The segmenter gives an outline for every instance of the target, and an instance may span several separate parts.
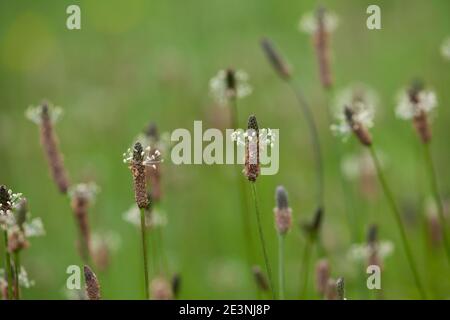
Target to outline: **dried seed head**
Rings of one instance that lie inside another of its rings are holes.
[[[8,251],[11,253],[15,253],[20,251],[29,247],[29,243],[26,238],[24,232],[17,227],[11,229],[8,233]]]
[[[341,277],[337,279],[336,283],[336,287],[337,299],[340,300],[345,300],[345,286],[344,279],[345,278]]]
[[[329,34],[326,29],[325,22],[325,17],[326,11],[324,7],[319,7],[316,13],[317,25],[317,29],[314,35],[314,42],[319,69],[320,80],[324,88],[328,88],[332,86],[333,82],[332,78],[331,69],[329,43]]]
[[[90,258],[90,231],[88,215],[88,210],[92,200],[93,200],[88,192],[84,192],[84,184],[80,184],[71,190],[71,206],[77,223],[80,236],[79,242],[78,244],[81,256],[86,261]]]
[[[69,185],[68,175],[64,166],[63,156],[59,148],[59,143],[53,126],[54,120],[52,115],[53,105],[51,110],[48,102],[43,102],[40,108],[40,116],[41,118],[39,123],[41,136],[41,143],[46,155],[51,174],[60,192],[65,194],[67,192]]]
[[[248,120],[248,126],[247,135],[245,139],[245,167],[244,172],[248,180],[252,182],[255,182],[260,173],[260,166],[259,133],[258,124],[255,116],[251,115]]]
[[[287,80],[291,79],[291,72],[290,68],[283,58],[276,49],[270,40],[264,37],[261,41],[261,46],[269,62],[281,78]]]
[[[330,276],[330,269],[328,261],[326,259],[322,259],[317,262],[316,267],[316,289],[319,294],[323,296],[325,293],[327,288],[327,284]]]
[[[28,213],[28,202],[26,198],[22,198],[18,203],[17,206],[15,214],[16,214],[16,222],[20,229],[23,229],[23,224],[26,222]]]
[[[84,268],[85,286],[86,294],[89,300],[99,300],[101,299],[100,286],[97,278],[93,271],[86,265],[85,264]]]
[[[367,146],[371,146],[372,142],[372,139],[370,134],[367,128],[360,122],[355,119],[355,112],[349,107],[347,105],[344,109],[344,112],[345,118],[349,126],[355,135],[363,145]]]
[[[259,266],[253,266],[252,271],[257,285],[260,291],[267,292],[269,289],[269,287],[267,279]]]
[[[153,279],[151,283],[151,291],[152,299],[157,300],[172,300],[173,298],[172,286],[171,285],[164,277],[158,277],[154,279]]]
[[[235,71],[232,69],[230,68],[226,70],[226,85],[227,89],[229,92],[230,97],[235,97],[236,95],[236,82]]]
[[[276,190],[276,201],[277,205],[274,209],[275,218],[275,222],[276,228],[279,234],[282,235],[286,234],[289,230],[291,226],[292,220],[292,210],[288,206],[288,200],[287,193],[283,186],[279,186]]]
[[[377,243],[378,239],[378,227],[376,224],[372,224],[371,226],[370,224],[367,234],[367,241],[368,245],[374,245]]]
[[[132,160],[130,164],[130,168],[132,172],[133,178],[135,195],[135,199],[136,203],[140,209],[148,208],[149,204],[149,201],[147,196],[146,187],[145,165],[143,164],[144,158],[145,153],[142,146],[140,142],[136,142],[134,146],[132,156]]]
[[[172,290],[174,298],[177,299],[179,295],[181,283],[181,278],[180,274],[176,273],[172,278]]]

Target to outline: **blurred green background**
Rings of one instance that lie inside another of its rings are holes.
[[[77,234],[68,199],[59,195],[50,177],[40,144],[38,128],[24,117],[25,108],[46,98],[64,108],[64,115],[56,128],[72,182],[94,180],[102,189],[90,213],[92,230],[117,233],[122,243],[112,257],[109,270],[99,273],[104,299],[135,299],[143,297],[139,231],[121,218],[133,202],[131,174],[120,156],[149,121],[155,121],[162,132],[183,128],[193,129],[193,120],[204,120],[204,127],[226,126],[227,114],[216,106],[209,93],[208,81],[219,70],[230,66],[247,71],[254,90],[252,95],[240,101],[241,127],[249,114],[255,113],[261,127],[280,128],[280,169],[277,175],[259,177],[258,184],[260,202],[272,266],[276,272],[277,240],[273,224],[274,190],[278,184],[286,185],[294,215],[294,227],[287,239],[287,298],[297,298],[301,255],[305,241],[298,224],[311,218],[314,210],[314,166],[307,129],[291,91],[278,78],[266,61],[259,47],[260,37],[269,36],[293,65],[296,77],[312,106],[319,125],[326,162],[326,213],[322,235],[331,261],[332,275],[346,277],[348,299],[372,298],[360,277],[364,267],[347,258],[351,240],[340,184],[339,161],[331,145],[342,142],[330,135],[326,114],[326,101],[318,80],[316,62],[310,36],[297,30],[300,15],[317,7],[317,1],[236,0],[148,1],[141,0],[51,1],[14,1],[0,0],[0,182],[28,197],[33,216],[42,216],[47,232],[46,237],[32,239],[31,247],[23,253],[23,262],[36,285],[22,292],[25,299],[65,299],[66,268],[71,264],[82,265],[74,247]],[[420,144],[409,123],[394,118],[395,96],[413,77],[421,77],[438,93],[439,107],[433,126],[434,137],[432,146],[443,195],[450,195],[450,181],[448,140],[450,63],[441,57],[439,49],[443,39],[450,35],[450,1],[353,1],[320,1],[339,16],[339,25],[332,37],[333,67],[337,90],[355,82],[364,82],[378,91],[379,103],[373,133],[377,149],[385,155],[387,175],[398,201],[405,209],[408,231],[421,274],[432,298],[450,298],[449,271],[442,248],[429,248],[423,222],[425,204],[429,191]],[[164,195],[162,206],[170,221],[164,229],[164,247],[169,264],[168,275],[179,272],[182,278],[181,298],[255,298],[252,282],[245,270],[244,248],[235,168],[228,166],[174,166],[167,157],[163,167]],[[401,246],[395,222],[380,191],[370,201],[362,196],[356,182],[351,184],[353,213],[358,219],[361,243],[369,221],[379,224],[380,238],[395,243],[394,254],[386,259],[382,282],[385,298],[419,298]],[[377,3],[382,9],[382,30],[369,31],[366,27],[366,7]],[[69,31],[66,27],[66,7],[77,3],[81,8],[82,30]],[[345,153],[357,152],[362,148],[351,138],[344,146]],[[310,273],[308,298],[316,298]]]

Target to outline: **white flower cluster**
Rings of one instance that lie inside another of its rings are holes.
[[[100,192],[100,187],[99,189],[98,185],[93,182],[88,182],[90,183],[80,183],[76,185],[71,187],[68,192],[69,196],[72,198],[76,197],[78,198],[82,198],[88,200],[92,204],[95,200],[96,195]]]
[[[441,46],[441,53],[442,55],[445,59],[450,60],[450,37],[447,37],[443,42]]]
[[[153,153],[150,146],[147,146],[142,152],[141,154],[144,159],[142,163],[142,165],[154,167],[152,168],[156,169],[156,164],[162,163],[163,161],[160,151],[157,148]],[[128,164],[132,163],[133,157],[133,152],[132,148],[128,148],[126,152],[124,153],[123,154],[123,163]]]
[[[35,281],[30,279],[29,280],[28,274],[24,267],[22,265],[19,274],[19,286],[25,288],[29,288],[35,285]],[[3,279],[5,278],[5,271],[4,269],[0,269],[0,278]]]
[[[10,200],[8,201],[7,202],[7,206],[13,210],[16,209],[17,206],[20,201],[21,201],[22,197],[22,193],[12,193],[14,192],[10,189],[9,188],[8,192]],[[0,202],[0,216],[7,216],[11,214],[11,210],[7,208],[2,208],[3,205]]]
[[[375,92],[364,85],[358,84],[357,85],[353,85],[341,91],[336,100],[335,107],[336,112],[335,116],[338,122],[337,124],[332,124],[330,128],[334,134],[346,138],[351,134],[352,130],[344,111],[348,107],[352,113],[352,121],[357,124],[366,128],[371,128],[374,124],[373,122],[375,114],[375,110],[377,102],[377,98]]]
[[[350,249],[348,253],[348,257],[354,261],[366,261],[370,256],[373,252],[373,247],[365,243],[360,244],[353,244]],[[379,257],[383,260],[392,254],[394,250],[394,244],[390,241],[381,241],[375,245],[375,249]]]
[[[429,90],[422,90],[418,92],[416,97],[417,101],[412,101],[410,94],[407,90],[403,90],[398,97],[398,104],[396,109],[396,113],[397,117],[405,120],[409,120],[419,115],[423,112],[428,113],[437,107],[437,99],[436,95],[433,91]]]
[[[317,12],[308,12],[303,15],[300,20],[299,25],[299,30],[306,33],[310,34],[314,34],[318,30],[319,26]],[[337,27],[339,23],[338,17],[335,13],[326,11],[324,14],[324,21],[325,31],[329,33],[333,32]]]
[[[151,212],[146,210],[145,213],[145,224],[147,228],[159,227],[163,227],[167,225],[167,219],[166,215],[162,212],[154,208]],[[136,205],[132,205],[127,211],[123,213],[123,219],[128,222],[135,226],[140,226],[140,214],[141,214],[139,209]]]
[[[241,129],[239,129],[232,132],[231,137],[232,141],[236,142],[236,144],[244,146],[247,138],[250,142],[256,138],[256,132],[253,130],[249,130],[245,131]],[[259,130],[259,143],[260,147],[268,146],[273,147],[275,142],[276,136],[272,129],[263,128]]]
[[[367,150],[363,150],[363,151],[359,153],[349,154],[344,157],[341,162],[341,170],[343,174],[347,179],[352,180],[356,179],[362,175],[365,176],[369,175],[374,176],[376,175],[376,169],[374,165],[373,160]],[[379,153],[380,166],[385,167],[387,162],[386,157],[384,153]]]
[[[41,105],[37,106],[29,106],[25,112],[25,116],[30,120],[36,124],[38,124],[38,125],[42,123],[42,117],[43,107],[44,106]],[[60,118],[63,112],[61,107],[50,105],[49,103],[48,107],[48,111],[50,119],[52,123],[56,123]]]
[[[227,79],[226,81],[227,74],[226,70],[221,70],[209,81],[210,92],[220,106],[228,106],[228,101],[231,96],[232,92],[230,92],[227,86]],[[251,94],[253,90],[251,86],[248,82],[249,77],[247,73],[241,70],[235,72],[236,90],[235,94],[237,98],[242,98],[247,96]]]
[[[97,252],[104,244],[110,251],[114,252],[118,250],[120,248],[121,244],[121,240],[120,236],[116,233],[110,231],[106,231],[104,232],[96,232],[92,234],[92,237],[91,244],[93,252]]]

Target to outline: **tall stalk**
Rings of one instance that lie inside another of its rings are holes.
[[[10,254],[8,250],[8,237],[7,232],[5,229],[3,233],[4,233],[5,253],[5,272],[8,285],[7,288],[7,296],[9,300],[13,297],[12,290],[12,283],[13,283],[11,271],[11,259]]]
[[[447,229],[447,225],[444,214],[444,210],[442,200],[440,196],[438,185],[437,181],[436,172],[433,161],[429,143],[424,143],[424,155],[426,162],[427,166],[428,176],[432,190],[433,194],[437,207],[438,214],[440,221],[443,237],[446,255],[447,259],[450,265],[450,242],[448,236]]]
[[[275,299],[275,295],[274,290],[272,274],[270,265],[267,252],[264,234],[263,232],[258,202],[257,195],[256,186],[254,182],[251,182],[253,199],[255,207],[255,211],[257,220],[257,223],[260,240],[263,253],[266,271],[268,276],[270,289],[272,294],[272,298]]]
[[[17,250],[17,252],[14,252],[14,271],[15,279],[14,281],[15,289],[14,293],[15,297],[16,300],[20,300],[20,288],[19,284],[20,264],[20,254]]]
[[[147,249],[146,231],[145,218],[145,209],[141,207],[140,211],[141,221],[141,237],[142,241],[143,259],[144,269],[145,293],[145,297],[148,301],[150,297],[149,292],[149,279],[148,270]]]
[[[237,178],[239,181],[239,194],[241,209],[241,213],[243,225],[243,231],[244,235],[246,252],[248,267],[250,271],[255,260],[255,255],[254,257],[255,249],[252,234],[251,224],[250,217],[250,213],[248,205],[248,198],[247,193],[246,184],[245,180],[241,178],[241,170],[238,170],[237,174]],[[231,119],[233,129],[235,130],[239,128],[239,118],[237,101],[236,97],[233,97],[228,100],[231,104]]]
[[[398,227],[400,232],[401,237],[405,252],[418,290],[423,300],[427,298],[424,288],[420,279],[416,264],[413,256],[411,250],[406,234],[405,227],[404,227],[400,212],[395,201],[391,190],[389,187],[382,170],[381,165],[374,148],[372,143],[368,147],[376,169],[379,180],[386,198],[391,208]]]
[[[280,300],[284,300],[285,277],[284,268],[284,235],[280,234],[278,236],[279,251],[278,249],[278,258],[279,266],[278,264],[279,284],[279,291],[278,295]]]

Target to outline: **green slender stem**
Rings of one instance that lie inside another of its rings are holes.
[[[429,143],[424,143],[424,152],[428,170],[428,174],[433,194],[437,206],[439,219],[440,219],[441,229],[442,230],[445,249],[447,259],[450,265],[450,242],[448,236],[447,229],[447,225],[444,214],[444,210],[442,200],[440,196],[437,180],[436,172],[433,161],[430,147]]]
[[[265,240],[262,228],[262,226],[259,207],[257,197],[256,185],[253,181],[251,184],[253,197],[255,208],[256,215],[259,234],[262,249],[263,253],[266,270],[268,276],[270,289],[272,294],[272,298],[275,299],[275,295],[274,290],[272,274],[270,265],[266,248]]]
[[[145,209],[142,208],[140,211],[141,211],[141,230],[142,246],[143,254],[144,272],[144,276],[145,286],[144,284],[145,292],[145,297],[148,301],[150,297],[149,292],[149,281],[148,270],[147,249],[146,233],[145,216]]]
[[[15,287],[14,286],[15,290],[14,292],[16,301],[17,300],[20,300],[20,288],[19,283],[20,265],[20,254],[18,251],[14,253],[14,271],[15,279],[14,283]]]
[[[13,284],[12,276],[11,271],[12,273],[11,264],[11,259],[10,254],[8,250],[8,237],[7,232],[5,229],[3,233],[4,233],[5,253],[5,272],[8,285],[7,288],[7,295],[8,299],[12,299],[13,296],[12,291],[12,282]]]
[[[310,135],[311,143],[315,160],[316,168],[317,189],[316,193],[318,206],[319,208],[323,208],[324,202],[324,175],[323,160],[321,150],[321,146],[317,126],[315,122],[313,114],[309,105],[301,90],[295,87],[295,85],[292,81],[288,81],[289,85],[293,91],[296,97],[306,121]]]
[[[256,252],[252,235],[250,216],[250,212],[248,204],[248,199],[245,179],[242,178],[241,168],[237,170],[236,176],[240,186],[239,187],[240,189],[238,193],[240,200],[243,231],[245,243],[246,257],[247,262],[248,266],[248,270],[253,278],[251,270],[252,266],[255,262],[255,252]],[[239,121],[237,100],[235,97],[230,99],[231,109],[231,124],[234,130],[239,129]]]
[[[405,228],[402,221],[401,215],[393,196],[392,192],[389,187],[382,170],[381,165],[375,151],[375,150],[372,144],[369,148],[372,158],[376,168],[379,180],[384,192],[386,198],[391,208],[398,226],[405,251],[410,267],[412,271],[417,288],[423,300],[427,298],[424,288],[420,279],[416,264],[407,238]]]
[[[343,197],[347,220],[348,225],[351,235],[351,239],[352,243],[357,243],[361,241],[360,237],[360,233],[362,229],[359,222],[351,197],[351,191],[349,187],[349,183],[345,179],[341,169],[339,165],[343,155],[341,145],[337,143],[332,143],[332,148],[333,155],[335,155],[337,159],[337,170],[339,173],[339,178],[342,190]],[[326,111],[328,120],[328,124],[331,126],[333,123],[333,118],[331,101],[333,96],[333,86],[328,88],[324,88],[326,99],[326,105],[327,103]]]
[[[308,282],[309,270],[309,264],[310,256],[312,241],[311,239],[307,238],[304,248],[303,256],[301,264],[300,277],[301,281],[300,286],[300,299],[306,299],[306,295]]]
[[[280,234],[278,236],[279,249],[278,252],[278,260],[279,264],[278,268],[279,274],[279,293],[278,295],[280,300],[284,300],[284,289],[285,285],[284,264],[284,235]]]

